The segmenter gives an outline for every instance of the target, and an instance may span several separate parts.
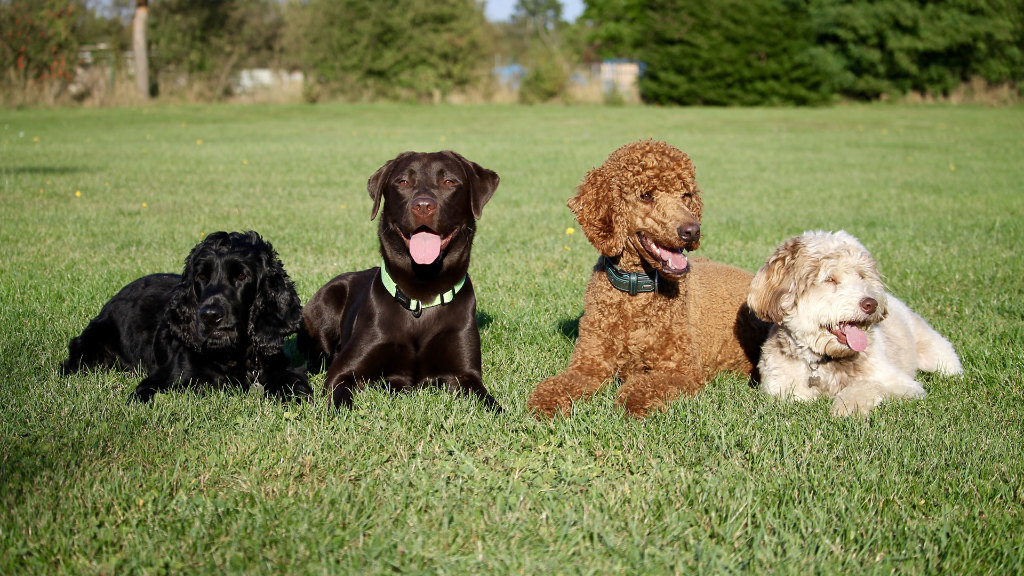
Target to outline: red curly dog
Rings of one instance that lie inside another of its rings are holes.
[[[719,371],[752,372],[769,327],[750,312],[745,301],[753,273],[703,259],[689,259],[685,253],[700,247],[702,202],[692,162],[683,152],[665,143],[650,140],[630,143],[613,152],[602,166],[589,172],[568,204],[588,239],[601,254],[586,291],[578,338],[569,366],[563,373],[540,382],[529,398],[527,407],[540,416],[568,415],[573,403],[592,395],[617,375],[622,384],[616,401],[630,414],[639,417],[664,406],[682,393],[696,393]]]

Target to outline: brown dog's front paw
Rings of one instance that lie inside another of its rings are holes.
[[[644,418],[652,412],[665,409],[673,400],[679,396],[681,389],[686,389],[677,379],[667,375],[655,375],[645,374],[633,376],[622,387],[617,396],[616,403],[622,406],[629,415],[640,419]]]
[[[664,401],[660,398],[641,393],[635,391],[620,391],[615,402],[624,408],[628,415],[638,419],[644,419],[650,412],[664,409],[665,405]]]
[[[527,409],[537,417],[550,419],[559,415],[564,416],[568,416],[571,408],[571,402],[566,398],[562,401],[539,392],[537,389],[530,396],[527,402]]]

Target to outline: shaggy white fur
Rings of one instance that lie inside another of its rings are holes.
[[[823,395],[834,397],[832,412],[839,415],[866,414],[886,398],[923,398],[927,392],[914,378],[917,370],[955,376],[964,372],[952,345],[902,302],[886,291],[872,256],[856,238],[843,231],[833,233],[817,231],[790,238],[774,252],[752,281],[747,304],[761,319],[774,323],[758,365],[762,389],[769,394],[803,400],[813,399]]]

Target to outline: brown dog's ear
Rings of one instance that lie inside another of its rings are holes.
[[[499,184],[500,178],[496,172],[489,170],[451,150],[446,150],[442,153],[450,156],[462,164],[466,172],[470,187],[471,208],[475,219],[481,219],[483,206],[490,200]]]
[[[592,244],[602,255],[613,257],[623,253],[626,240],[620,231],[615,216],[615,205],[621,200],[618,191],[614,189],[613,176],[604,165],[589,171],[577,189],[577,194],[568,200],[567,205],[574,214],[581,229]]]
[[[400,154],[380,167],[367,181],[367,190],[374,203],[371,214],[371,221],[375,218],[378,212],[384,191],[388,183],[392,167],[400,160],[414,153],[408,151]]]
[[[794,277],[796,260],[804,246],[802,238],[798,236],[789,239],[778,248],[755,275],[751,283],[748,295],[748,307],[761,319],[768,322],[779,323],[785,318],[785,313],[794,303],[797,283]]]

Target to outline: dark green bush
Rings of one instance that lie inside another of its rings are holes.
[[[840,71],[831,54],[815,45],[806,7],[800,2],[781,2],[777,0],[661,0],[652,4],[647,14],[649,31],[642,42],[637,56],[647,64],[647,73],[640,79],[640,89],[645,100],[655,103],[729,105],[794,104],[819,104],[828,102],[835,92],[834,79]]]

